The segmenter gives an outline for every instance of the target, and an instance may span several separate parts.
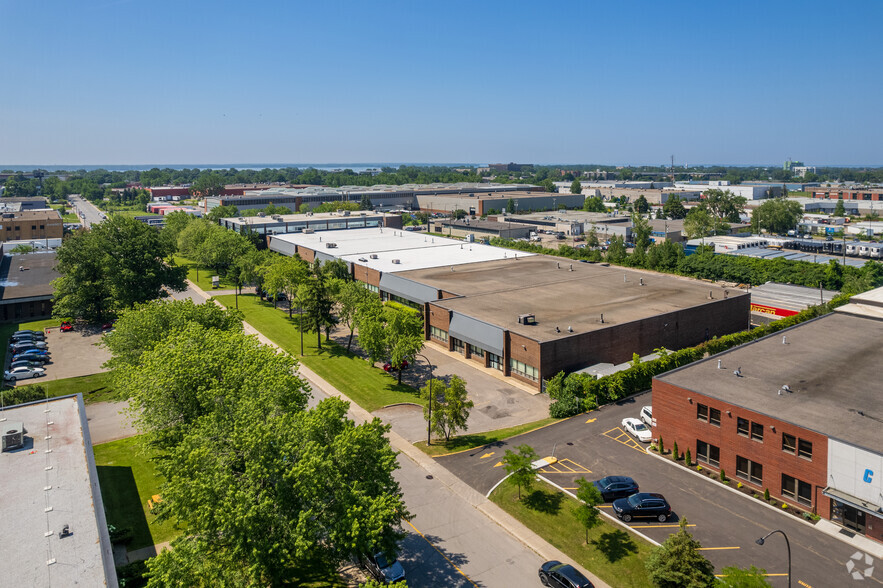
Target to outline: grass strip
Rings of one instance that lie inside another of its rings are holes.
[[[321,351],[317,346],[316,333],[304,333],[304,355],[300,357],[300,335],[297,316],[289,318],[286,311],[274,309],[272,303],[263,301],[254,294],[238,296],[238,307],[247,322],[359,405],[370,412],[391,404],[408,402],[423,404],[416,389],[404,384],[397,384],[394,377],[373,366],[361,357],[346,352],[345,348],[333,342],[323,340]],[[236,308],[236,295],[223,295],[215,298],[227,308]]]
[[[204,291],[209,293],[213,290],[212,285],[211,277],[217,274],[214,270],[201,266],[195,262],[179,255],[175,255],[174,260],[177,266],[186,266],[188,269],[188,279]],[[225,276],[221,276],[220,282],[220,288],[225,289],[231,289],[235,288],[235,284]]]
[[[556,418],[549,417],[544,419],[507,428],[481,433],[462,435],[451,438],[448,442],[436,441],[431,446],[427,446],[425,441],[416,442],[415,446],[431,457],[436,457],[468,450],[499,442],[499,441],[530,432],[560,420]]]
[[[545,483],[539,483],[529,492],[523,492],[519,501],[517,487],[509,478],[495,489],[489,498],[496,504],[576,562],[612,586],[626,588],[653,587],[644,563],[655,547],[645,541],[602,519],[601,524],[589,530],[587,543],[585,528],[578,521],[573,512],[579,502]]]

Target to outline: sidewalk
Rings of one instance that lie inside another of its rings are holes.
[[[464,507],[471,507],[486,517],[488,521],[494,523],[512,537],[545,560],[556,560],[573,563],[571,559],[485,497],[470,487],[433,459],[422,452],[394,430],[391,430],[388,436],[392,447],[408,458],[428,475],[443,485],[447,491]],[[350,403],[349,416],[358,423],[374,419],[373,415],[352,401],[304,365],[299,364],[298,372],[309,382],[329,395],[336,396]],[[277,345],[247,323],[243,323],[246,334],[255,334],[262,343],[278,349]],[[610,586],[588,571],[575,564],[575,567],[590,579],[596,587],[608,588]],[[191,284],[192,288],[207,298],[204,293],[195,285]]]

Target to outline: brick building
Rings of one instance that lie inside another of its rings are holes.
[[[51,315],[54,293],[51,281],[61,276],[55,269],[56,254],[53,250],[21,255],[3,255],[0,259],[0,322],[20,322],[46,318]]]
[[[24,210],[17,212],[3,212],[0,216],[0,242],[20,240],[47,239],[60,239],[63,235],[63,226],[62,219],[58,211],[51,209],[42,209],[38,210]]]
[[[825,316],[662,375],[653,381],[653,437],[662,437],[667,447],[676,442],[683,452],[688,448],[698,463],[713,470],[724,470],[728,476],[761,493],[768,489],[772,497],[815,514],[879,541],[883,541],[883,392],[878,370],[883,355],[879,343],[883,338],[883,288],[854,298],[853,302]]]
[[[850,187],[836,186],[834,187],[811,187],[805,188],[812,198],[837,200],[839,199],[857,201],[878,201],[883,200],[883,188],[878,187],[872,188]]]

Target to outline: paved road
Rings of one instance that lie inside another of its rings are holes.
[[[128,406],[127,400],[122,402],[100,402],[86,405],[86,412],[92,444],[95,445],[126,438],[136,435],[138,431],[130,424],[128,416],[123,413]]]
[[[93,224],[98,224],[104,221],[104,214],[95,206],[90,202],[83,198],[77,195],[70,195],[68,199],[73,205],[77,213],[82,220],[84,228],[89,228]]]
[[[531,446],[542,456],[554,455],[559,461],[557,465],[541,470],[542,475],[564,488],[575,489],[576,478],[597,479],[607,475],[628,475],[634,478],[644,492],[662,492],[672,505],[674,516],[663,525],[655,521],[631,523],[632,527],[659,542],[676,531],[678,518],[686,517],[690,525],[689,530],[705,549],[704,553],[719,570],[729,565],[744,567],[752,564],[766,569],[774,586],[786,586],[787,559],[785,547],[777,534],[762,547],[755,544],[756,539],[777,528],[783,530],[790,538],[793,560],[793,585],[817,588],[824,586],[851,586],[853,581],[847,572],[846,564],[857,548],[822,533],[792,515],[769,508],[757,500],[740,494],[645,452],[644,447],[620,429],[621,420],[626,417],[637,417],[640,407],[651,402],[648,393],[643,395],[500,443],[456,455],[439,458],[439,462],[478,491],[486,494],[505,474],[497,464],[507,448],[526,443]],[[880,585],[883,574],[878,572],[867,585]],[[607,504],[604,511],[613,513]]]

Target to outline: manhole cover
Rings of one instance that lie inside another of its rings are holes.
[[[573,442],[567,442],[566,444],[569,446],[573,446]]]
[[[433,479],[433,475],[426,475],[426,479],[431,480]]]

